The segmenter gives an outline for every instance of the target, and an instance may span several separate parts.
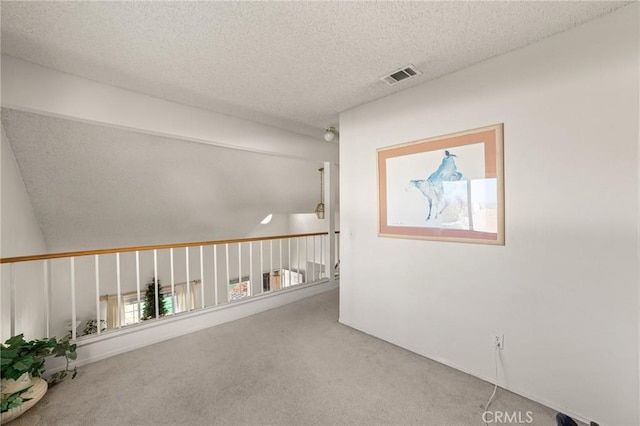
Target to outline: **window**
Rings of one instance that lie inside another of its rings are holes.
[[[100,319],[106,319],[107,328],[111,329],[119,327],[119,318],[122,318],[122,326],[135,324],[141,321],[140,317],[144,310],[145,300],[144,292],[141,289],[140,300],[138,304],[138,299],[137,292],[130,292],[122,294],[120,300],[120,316],[118,313],[118,299],[116,295],[104,295],[100,297],[101,306]],[[163,296],[163,303],[166,310],[166,315],[170,315],[194,309],[201,302],[198,302],[199,296],[196,290],[196,286],[200,284],[200,280],[193,280],[190,284],[188,293],[186,283],[175,284],[174,288],[175,292],[172,298],[171,285],[162,286],[160,291]]]
[[[299,284],[303,282],[304,278],[303,273],[297,272],[292,270],[284,269],[283,268],[282,273],[283,286],[286,287]]]
[[[141,300],[139,305],[138,303],[137,294],[132,296],[123,297],[124,301],[124,316],[123,325],[128,325],[140,322],[140,315],[144,310],[145,301],[144,299],[144,295],[141,295]],[[171,289],[167,290],[163,288],[161,293],[164,297],[163,302],[166,311],[166,315],[170,315],[174,313],[173,308],[175,304],[175,297],[171,298]]]
[[[228,298],[229,302],[239,300],[249,295],[249,291],[250,281],[248,276],[242,278],[241,283],[238,278],[230,280],[228,286]]]
[[[140,314],[143,309],[143,303],[141,300],[140,306],[137,301],[137,297],[125,299],[124,312],[124,324],[122,325],[127,325],[136,323],[140,321]]]

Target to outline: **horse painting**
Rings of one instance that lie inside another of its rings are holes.
[[[443,182],[448,181],[459,181],[463,179],[463,174],[457,168],[455,161],[456,155],[446,150],[445,155],[441,163],[435,172],[431,173],[427,179],[413,180],[410,181],[411,186],[416,188],[428,199],[428,212],[427,221],[431,219],[436,219],[447,207],[449,202],[444,193],[444,186]],[[443,204],[442,208],[439,207]]]

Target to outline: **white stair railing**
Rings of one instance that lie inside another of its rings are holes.
[[[9,294],[7,306],[2,306],[4,311],[7,307],[10,315],[3,314],[3,321],[9,320],[11,326],[2,328],[2,340],[21,332],[27,326],[40,328],[46,337],[70,334],[72,339],[87,339],[148,323],[164,320],[196,310],[209,309],[228,304],[329,279],[329,270],[334,272],[334,265],[325,265],[325,250],[329,241],[327,232],[244,239],[60,253],[0,259],[3,277],[9,277],[8,292],[3,288],[3,295]],[[339,245],[336,237],[336,254]]]

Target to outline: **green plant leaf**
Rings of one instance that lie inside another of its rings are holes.
[[[33,357],[25,357],[21,359],[21,360],[14,363],[13,368],[16,370],[25,372],[28,371],[35,361]]]
[[[18,356],[18,352],[17,350],[3,349],[0,353],[0,357],[4,363],[5,359],[12,359]]]
[[[5,341],[5,344],[10,347],[13,346],[21,346],[25,343],[23,334],[18,334],[20,335],[13,336]]]
[[[48,381],[50,387],[52,387],[58,384],[63,381],[66,378],[67,374],[67,370],[63,370],[53,374]]]
[[[21,396],[32,387],[30,387],[17,392],[12,394],[2,394],[1,402],[0,407],[0,412],[5,412],[12,408],[16,408],[20,406],[25,402],[30,400],[33,398],[25,398]]]

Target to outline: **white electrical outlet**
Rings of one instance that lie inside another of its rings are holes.
[[[503,334],[499,334],[495,333],[497,334],[493,334],[493,338],[492,343],[493,341],[493,346],[500,350],[503,350],[504,348],[504,336]]]

